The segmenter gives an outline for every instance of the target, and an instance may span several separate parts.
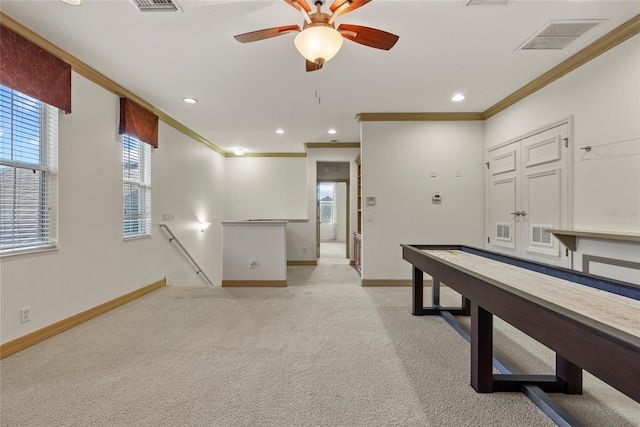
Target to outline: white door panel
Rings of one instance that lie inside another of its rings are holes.
[[[513,147],[509,146],[506,150],[500,150],[491,158],[491,162],[493,166],[491,170],[492,176],[495,176],[510,172],[516,172],[517,168],[517,152]]]
[[[505,179],[492,181],[490,185],[490,199],[492,203],[490,207],[492,222],[492,236],[491,243],[494,247],[493,249],[500,251],[507,249],[512,254],[516,249],[516,238],[514,234],[515,228],[515,216],[511,214],[516,209],[516,178],[513,177]]]
[[[521,215],[524,231],[524,242],[526,250],[530,257],[558,258],[560,255],[559,242],[544,230],[551,228],[559,228],[561,221],[561,204],[562,182],[560,169],[555,169],[526,175],[522,197],[522,211],[527,213]],[[542,261],[556,264],[556,259],[538,259]]]
[[[488,223],[489,249],[554,265],[569,266],[568,259],[557,239],[544,230],[551,228],[560,228],[568,226],[568,201],[569,197],[567,144],[568,138],[568,123],[564,123],[489,151],[488,200]]]
[[[562,140],[561,135],[556,134],[548,138],[537,141],[523,141],[524,155],[525,155],[524,166],[527,168],[547,163],[561,160],[561,150]]]
[[[509,145],[490,152],[490,160],[489,199],[490,237],[489,241],[490,249],[499,252],[516,255],[517,248],[516,244],[517,240],[515,223],[516,217],[514,213],[518,204],[518,181],[516,176],[518,169],[519,146]]]

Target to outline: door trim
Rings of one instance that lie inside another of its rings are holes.
[[[316,205],[318,206],[317,210],[316,231],[317,258],[320,258],[320,232],[319,209],[318,192],[317,190],[320,183],[345,183],[346,185],[345,204],[347,208],[346,211],[346,233],[344,237],[345,239],[345,248],[346,259],[350,259],[350,232],[351,210],[350,187],[350,179],[316,179]]]

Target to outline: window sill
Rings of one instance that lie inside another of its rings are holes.
[[[28,255],[44,253],[58,251],[59,248],[56,246],[48,248],[28,249],[20,250],[4,253],[0,253],[0,258],[19,256],[24,255]]]
[[[149,238],[153,237],[151,235],[151,234],[147,234],[143,235],[140,235],[124,237],[123,240],[126,241],[137,240]]]

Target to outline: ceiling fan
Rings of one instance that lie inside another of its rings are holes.
[[[336,30],[334,22],[339,15],[350,12],[370,2],[372,0],[335,0],[330,7],[331,15],[321,12],[321,6],[325,4],[325,0],[315,0],[316,12],[312,12],[311,6],[304,0],[283,0],[287,3],[301,12],[305,20],[302,29],[297,25],[291,25],[264,29],[234,36],[237,41],[247,43],[270,38],[293,32],[299,32],[295,39],[295,45],[298,50],[306,59],[306,71],[315,71],[321,69],[324,63],[334,57],[341,47],[344,38],[366,46],[386,50],[390,50],[398,40],[399,36],[380,30],[368,27],[348,24],[340,24]]]

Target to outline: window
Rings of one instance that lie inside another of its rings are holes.
[[[125,134],[123,138],[123,238],[131,238],[151,235],[151,146]]]
[[[320,222],[333,222],[334,216],[334,187],[333,182],[329,184],[319,184],[318,194],[320,211],[319,212],[320,218]]]
[[[56,187],[57,183],[57,133],[58,109],[7,87],[0,86],[0,255],[52,248],[56,247],[57,229]]]

